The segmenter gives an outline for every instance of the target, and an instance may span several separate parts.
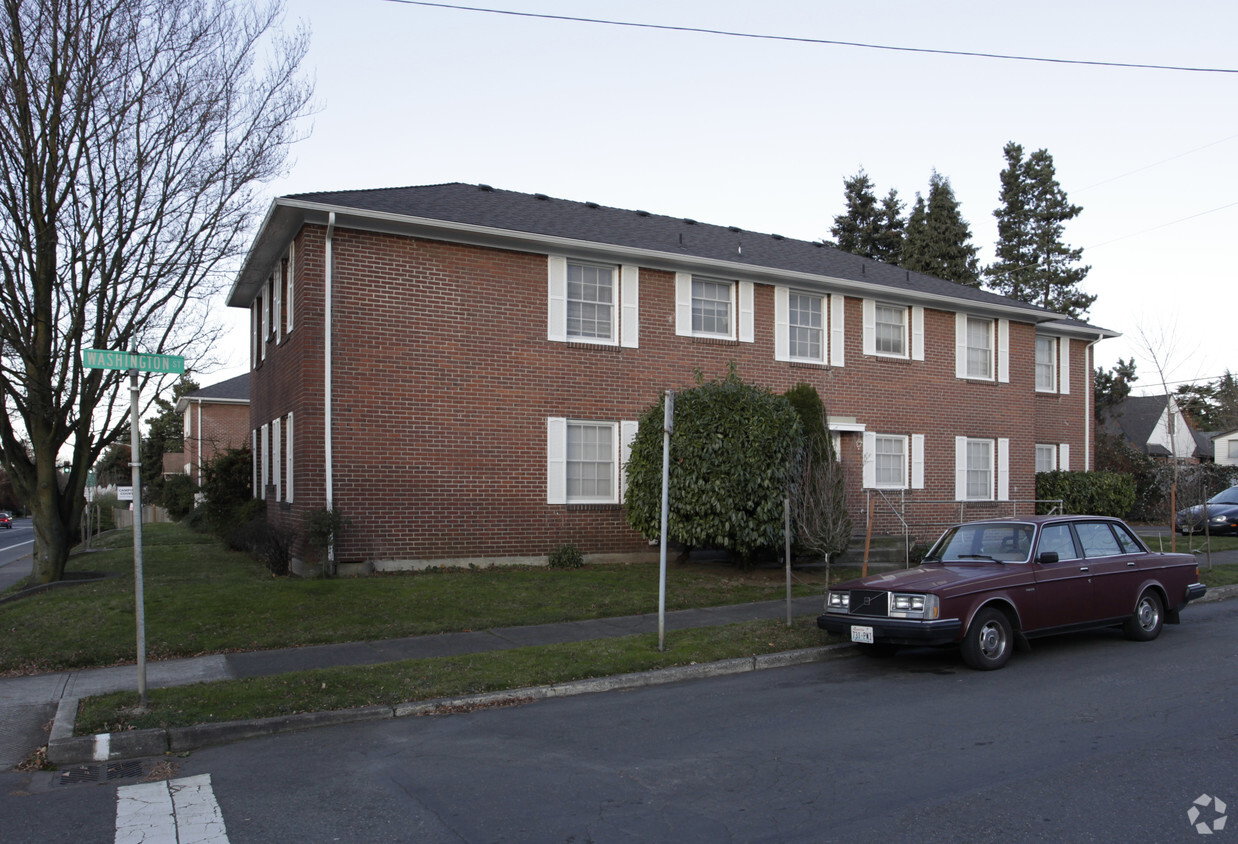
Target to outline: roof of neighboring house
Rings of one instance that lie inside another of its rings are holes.
[[[1166,395],[1130,396],[1105,411],[1099,427],[1107,433],[1122,437],[1140,451],[1150,455],[1166,457],[1171,456],[1171,452],[1160,444],[1148,445],[1149,438],[1166,409],[1167,399]],[[1179,417],[1189,428],[1196,444],[1195,457],[1210,457],[1212,453],[1211,442],[1206,449],[1201,447],[1200,436],[1180,413]]]
[[[326,224],[334,212],[337,226],[406,234],[530,251],[559,248],[582,257],[629,258],[643,266],[762,277],[772,276],[845,287],[857,292],[921,302],[952,302],[1015,317],[1066,333],[1096,338],[1113,337],[1116,333],[996,294],[844,252],[827,245],[680,218],[491,188],[487,185],[453,184],[312,193],[281,197],[273,203],[228,298],[229,306],[249,306],[287,245],[305,223]]]
[[[232,404],[249,403],[249,373],[244,374],[206,387],[180,397],[175,408],[178,413],[182,413],[191,402],[210,402]]]

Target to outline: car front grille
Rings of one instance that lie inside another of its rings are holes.
[[[888,615],[889,592],[877,590],[851,590],[849,602],[850,613],[854,615],[879,616],[883,617]]]

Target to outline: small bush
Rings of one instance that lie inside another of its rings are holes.
[[[1055,471],[1036,474],[1036,498],[1043,501],[1062,499],[1064,513],[1122,517],[1126,517],[1135,503],[1136,495],[1136,483],[1133,476],[1111,472],[1082,472]],[[1041,502],[1038,506],[1038,512],[1046,514],[1053,505]]]
[[[181,521],[193,511],[196,505],[196,497],[199,488],[188,475],[179,474],[168,478],[163,484],[162,495],[163,505],[167,510],[171,518],[176,521]]]
[[[552,550],[549,555],[548,562],[549,567],[570,569],[581,568],[584,564],[584,558],[582,552],[575,546],[571,544],[561,544]]]

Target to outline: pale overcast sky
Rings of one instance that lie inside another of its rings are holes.
[[[269,195],[462,181],[683,217],[809,240],[828,239],[832,218],[843,210],[842,180],[863,168],[883,194],[894,187],[908,204],[926,188],[933,168],[950,179],[984,264],[992,260],[1003,145],[1010,141],[1052,153],[1061,185],[1084,213],[1069,224],[1064,239],[1093,267],[1083,287],[1099,297],[1087,319],[1125,336],[1096,346],[1100,366],[1135,355],[1143,388],[1156,379],[1141,333],[1168,359],[1170,381],[1215,377],[1238,368],[1235,268],[1229,249],[1238,216],[1238,74],[1117,68],[906,52],[562,21],[426,7],[385,0],[287,0],[288,23],[303,19],[313,30],[307,69],[316,78],[318,107],[308,139],[295,146],[289,176],[269,186]],[[479,4],[494,9],[892,46],[1090,61],[1238,69],[1238,4],[1231,0],[982,2],[734,0],[492,0]],[[232,309],[231,368],[198,378],[205,385],[246,370],[248,316]]]

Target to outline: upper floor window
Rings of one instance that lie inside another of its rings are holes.
[[[1040,392],[1055,392],[1057,388],[1057,338],[1037,335],[1036,340],[1035,371],[1035,389]]]
[[[788,296],[788,331],[789,353],[792,358],[819,361],[824,360],[824,319],[823,296],[789,291]]]
[[[679,271],[676,275],[676,335],[727,339],[754,342],[754,283],[745,281],[735,281],[696,276]]]
[[[1005,319],[993,319],[958,313],[956,317],[956,374],[958,378],[994,381],[1004,383],[1009,382],[1009,351],[1010,341],[1009,321]]]
[[[993,321],[974,317],[968,317],[966,333],[966,366],[967,376],[973,378],[991,379],[993,375],[992,365],[993,355]]]
[[[548,259],[548,339],[556,341],[587,343],[635,348],[638,344],[639,290],[639,269],[634,266],[621,266],[589,262],[552,255]]]
[[[589,338],[613,340],[615,333],[615,294],[614,267],[576,263],[569,261],[567,265],[567,337],[572,338]]]
[[[885,354],[897,356],[907,356],[907,308],[877,303],[875,307],[875,351],[879,354]]]

